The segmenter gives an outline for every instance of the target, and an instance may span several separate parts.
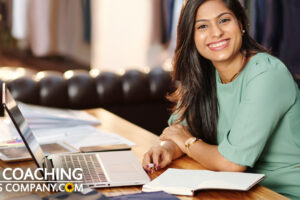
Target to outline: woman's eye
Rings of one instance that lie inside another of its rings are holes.
[[[200,25],[200,27],[199,25],[197,29],[202,30],[208,27],[206,26],[208,25]]]
[[[226,18],[222,19],[218,22],[221,24],[221,23],[225,23],[231,21],[229,18]]]

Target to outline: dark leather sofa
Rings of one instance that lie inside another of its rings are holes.
[[[171,91],[171,81],[170,72],[164,70],[160,68],[153,68],[148,72],[144,72],[136,70],[128,70],[121,74],[110,72],[100,72],[96,70],[87,71],[81,70],[73,70],[62,73],[54,71],[48,71],[36,72],[21,68],[12,68],[2,67],[0,70],[0,83],[5,81],[12,94],[18,100],[27,103],[52,107],[79,109],[97,108],[102,107],[142,127],[156,134],[160,134],[163,128],[167,126],[167,121],[169,114],[170,103],[165,98],[166,94]]]
[[[171,82],[170,72],[166,71],[161,68],[154,68],[148,72],[144,72],[136,70],[127,70],[124,74],[120,74],[109,72],[101,72],[93,70],[89,71],[79,70],[72,70],[64,73],[53,71],[34,72],[23,68],[14,68],[0,67],[0,83],[5,81],[14,97],[18,100],[27,103],[46,106],[63,108],[80,109],[97,108],[102,107],[142,127],[158,135],[167,125],[167,121],[170,113],[168,109],[172,106],[165,98],[166,94],[173,90]],[[300,87],[300,79],[295,76],[298,84]]]

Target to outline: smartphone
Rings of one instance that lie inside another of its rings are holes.
[[[94,146],[80,147],[80,151],[85,153],[86,152],[100,152],[113,151],[130,150],[131,150],[131,147],[129,145],[125,144],[118,144],[114,145],[104,145]]]

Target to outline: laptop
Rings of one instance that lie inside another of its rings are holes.
[[[150,179],[135,156],[131,151],[118,151],[90,153],[77,153],[55,154],[46,156],[29,126],[22,114],[17,104],[3,82],[2,87],[2,102],[3,106],[21,137],[27,149],[38,168],[46,168],[51,169],[62,168],[66,169],[73,168],[82,168],[83,178],[83,186],[91,187],[95,188],[140,185],[150,182]]]

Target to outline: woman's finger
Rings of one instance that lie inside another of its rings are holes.
[[[149,164],[152,163],[152,159],[151,159],[153,151],[152,153],[152,150],[151,150],[147,152],[144,156],[142,164],[143,168],[148,171],[149,169],[150,171]]]
[[[161,161],[159,165],[157,166],[157,170],[158,170],[165,167],[171,163],[172,161],[172,157],[170,153],[171,152],[165,151],[164,151],[161,156]]]
[[[153,152],[152,156],[152,160],[155,168],[160,165],[161,156],[163,149],[161,146],[160,148],[159,148]]]

